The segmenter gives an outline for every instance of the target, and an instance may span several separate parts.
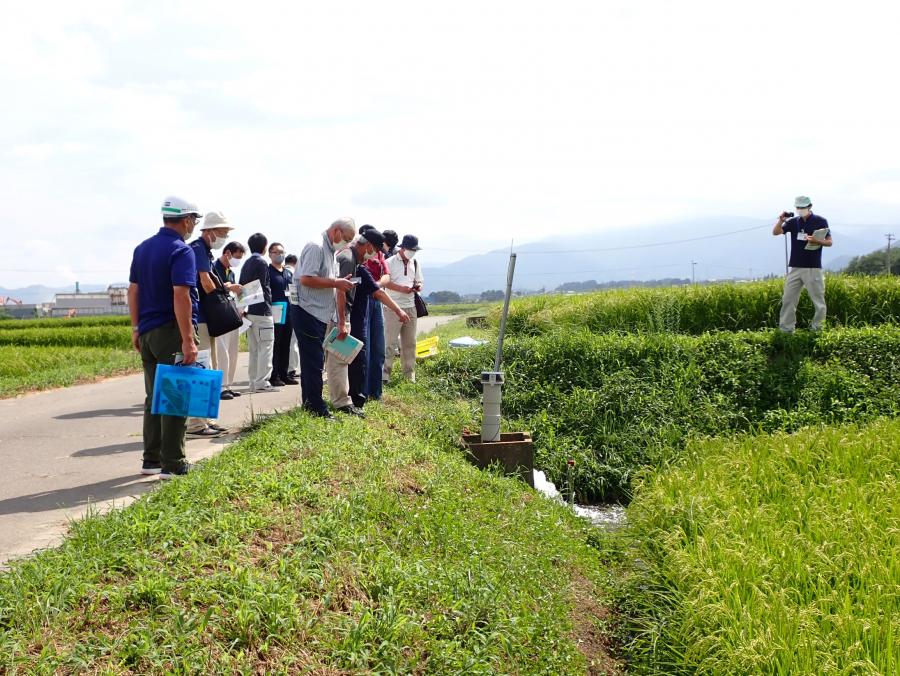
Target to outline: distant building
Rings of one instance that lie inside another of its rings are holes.
[[[105,292],[87,293],[74,293],[56,294],[54,301],[50,309],[50,316],[55,317],[80,316],[115,315],[127,315],[129,311],[127,303],[127,285],[110,285]]]

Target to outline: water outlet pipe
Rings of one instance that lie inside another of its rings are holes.
[[[516,253],[510,253],[506,290],[503,309],[501,315],[497,349],[493,371],[486,371],[481,374],[483,413],[481,439],[483,443],[500,441],[502,390],[504,376],[500,369],[503,343],[512,290],[512,285],[516,260]]]

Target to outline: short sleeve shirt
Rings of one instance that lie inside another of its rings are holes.
[[[404,286],[412,286],[414,282],[423,283],[424,279],[421,273],[421,267],[415,259],[411,261],[404,261],[400,253],[387,259],[387,265],[390,276],[392,282]],[[415,307],[414,293],[404,293],[388,289],[387,292],[397,305],[405,310]]]
[[[300,255],[296,277],[298,286],[298,295],[300,307],[321,322],[327,323],[335,319],[335,290],[331,288],[316,288],[304,286],[299,278],[305,276],[313,276],[333,279],[337,277],[334,248],[328,237],[323,232],[322,243],[310,242],[306,244]]]
[[[291,271],[285,266],[281,272],[271,264],[269,267],[269,274],[271,289],[272,302],[288,302],[288,291],[293,278]]]
[[[337,275],[341,277],[353,276],[360,277],[360,283],[346,293],[346,313],[352,324],[365,320],[367,316],[368,298],[380,288],[365,264],[358,261],[355,250],[348,248],[339,253],[336,258],[338,269]]]
[[[174,306],[173,286],[196,287],[197,275],[194,253],[177,232],[167,227],[162,227],[157,233],[137,246],[134,251],[130,269],[129,281],[138,285],[138,333],[143,334],[161,326],[176,321]]]
[[[214,259],[211,250],[201,237],[191,242],[190,246],[194,254],[198,277],[197,284],[191,291],[192,301],[195,311],[195,323],[201,324],[206,323],[206,319],[200,299],[205,293],[199,280],[199,274],[202,272],[213,274]]]
[[[791,250],[789,262],[789,266],[795,268],[822,268],[822,246],[812,250],[806,249],[805,235],[811,235],[817,230],[826,229],[827,235],[831,235],[827,220],[815,214],[811,214],[806,220],[799,216],[789,219],[782,225],[782,229],[791,240]]]

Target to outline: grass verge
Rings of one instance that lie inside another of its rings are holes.
[[[17,564],[0,578],[0,669],[15,673],[78,671],[129,673],[522,673],[603,673],[620,669],[607,653],[608,617],[599,592],[605,576],[589,543],[594,531],[567,511],[513,480],[477,471],[448,447],[472,412],[421,387],[400,386],[384,405],[371,405],[369,420],[345,419],[330,424],[297,412],[272,419],[185,478],[170,482],[122,511],[76,523],[64,545]]]
[[[631,618],[632,647],[640,666],[655,673],[854,674],[896,674],[900,669],[900,480],[900,419],[860,427],[852,426],[808,430],[794,435],[762,435],[739,440],[712,440],[691,445],[681,465],[653,475],[640,488],[628,512],[630,541],[621,604]]]
[[[95,379],[134,372],[140,369],[140,358],[134,351],[92,347],[56,347],[0,345],[0,399],[31,391],[66,386]]]

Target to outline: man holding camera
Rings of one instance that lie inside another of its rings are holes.
[[[796,325],[796,311],[801,290],[805,287],[815,308],[815,312],[810,328],[814,331],[820,331],[826,316],[824,277],[821,263],[823,246],[828,247],[832,246],[832,238],[826,219],[811,212],[812,203],[809,197],[799,195],[795,200],[794,205],[797,210],[797,216],[790,212],[782,212],[773,227],[773,236],[784,235],[789,236],[791,243],[791,250],[789,262],[790,269],[786,276],[779,322],[779,330],[792,334]]]

